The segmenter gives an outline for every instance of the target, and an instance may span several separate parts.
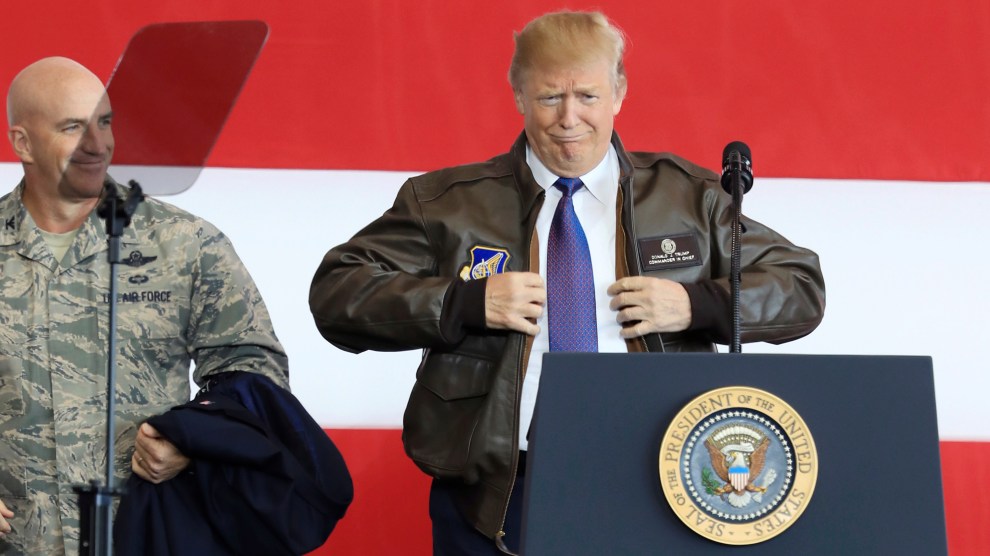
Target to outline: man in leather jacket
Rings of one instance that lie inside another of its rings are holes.
[[[600,351],[714,351],[714,343],[729,343],[731,331],[729,289],[732,201],[721,189],[718,175],[671,154],[627,153],[612,128],[626,93],[622,34],[600,13],[561,12],[538,17],[519,32],[509,78],[525,130],[507,153],[485,162],[439,170],[409,179],[400,190],[392,208],[345,243],[329,251],[314,277],[309,302],[318,328],[327,340],[346,351],[424,349],[424,356],[405,412],[403,438],[407,454],[434,479],[430,502],[435,554],[493,553],[518,549],[522,474],[543,353],[548,351],[547,318],[556,308],[547,302],[546,267],[549,225],[562,195],[553,185],[558,178],[581,178],[583,186],[573,194],[573,205],[585,233],[591,256]],[[817,254],[794,245],[762,224],[743,217],[741,317],[743,341],[785,342],[809,334],[823,318],[824,285]]]

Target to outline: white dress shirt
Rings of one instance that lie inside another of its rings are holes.
[[[588,241],[594,277],[599,352],[627,352],[627,347],[619,332],[621,327],[616,320],[616,312],[609,308],[610,298],[605,291],[616,280],[615,267],[616,206],[619,174],[618,158],[614,146],[610,148],[602,162],[587,174],[580,177],[585,186],[573,194],[574,208]],[[541,331],[535,336],[523,384],[520,411],[519,448],[524,451],[528,446],[527,436],[533,415],[544,354],[549,351],[549,343],[547,311],[536,321]],[[527,145],[527,162],[537,183],[546,190],[545,200],[537,218],[536,231],[539,244],[540,275],[546,283],[547,240],[553,216],[562,193],[553,185],[559,177],[551,173]]]

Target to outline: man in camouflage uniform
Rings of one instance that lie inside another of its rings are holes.
[[[105,477],[106,391],[109,283],[108,243],[104,223],[96,213],[105,181],[113,183],[106,174],[113,149],[110,102],[99,79],[80,64],[64,58],[47,58],[25,68],[12,82],[7,100],[9,139],[24,168],[24,180],[0,201],[0,536],[0,554],[76,554],[79,537],[79,507],[72,486]],[[122,238],[122,259],[118,278],[116,460],[119,480],[133,472],[155,484],[176,476],[190,461],[143,420],[189,400],[189,361],[195,361],[194,381],[201,386],[207,377],[231,370],[261,373],[288,388],[287,358],[276,337],[259,292],[225,236],[207,222],[167,204],[149,199],[140,204]],[[117,193],[124,198],[128,189],[114,183]]]

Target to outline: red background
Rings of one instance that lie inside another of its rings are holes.
[[[616,126],[630,149],[671,150],[710,167],[717,167],[722,148],[729,140],[745,140],[753,150],[756,173],[761,176],[862,178],[931,181],[989,181],[990,177],[990,5],[986,0],[766,1],[709,0],[667,2],[611,1],[606,11],[632,37],[627,59],[631,87]],[[0,30],[3,53],[0,82],[7,84],[19,69],[40,57],[59,54],[73,57],[107,79],[132,35],[145,25],[169,21],[259,19],[268,23],[271,35],[208,161],[210,167],[424,170],[482,159],[504,151],[521,129],[505,77],[512,48],[511,32],[533,17],[562,5],[542,0],[508,0],[501,2],[333,2],[306,0],[284,3],[256,0],[175,0],[147,3],[100,0],[72,3],[41,0],[31,3],[6,3]],[[344,453],[355,480],[357,499],[321,554],[429,554],[428,481],[402,453],[398,430],[330,430]],[[990,479],[990,443],[943,442],[941,446],[948,536],[952,555],[990,554],[990,496],[984,486]],[[10,150],[0,149],[0,161],[14,161]],[[598,7],[579,0],[569,8]]]

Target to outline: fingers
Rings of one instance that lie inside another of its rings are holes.
[[[143,435],[148,437],[157,439],[161,437],[160,433],[151,425],[146,422],[141,425],[139,429],[139,436]]]
[[[6,507],[2,500],[0,500],[0,538],[2,538],[11,532],[12,528],[7,519],[10,519],[14,517],[14,513]]]
[[[543,279],[538,273],[517,271],[513,271],[496,274],[488,278],[490,283],[493,279],[497,282],[501,282],[513,284],[519,287],[530,288],[536,288],[545,289]]]
[[[627,277],[618,280],[609,286],[606,291],[607,295],[611,296],[610,305],[611,309],[617,311],[621,310],[626,307],[635,306],[643,306],[649,303],[650,299],[650,293],[649,288],[657,286],[650,281],[656,282],[660,281],[655,278],[633,277]]]
[[[528,320],[519,318],[508,321],[505,324],[504,329],[510,330],[532,336],[538,335],[540,327],[533,322]]]
[[[607,292],[612,298],[609,305],[612,310],[617,312],[616,319],[623,327],[620,333],[623,338],[632,338],[651,333],[666,332],[677,332],[687,329],[691,322],[691,306],[689,297],[683,285],[674,281],[649,277],[629,277],[618,280],[608,287]]]
[[[610,309],[614,311],[621,311],[623,308],[636,305],[637,301],[634,295],[626,292],[614,294],[610,301],[609,304]]]
[[[626,277],[618,280],[609,286],[606,292],[608,296],[615,296],[623,292],[636,291],[643,290],[648,280],[657,280],[654,278],[649,278],[636,276],[634,277]]]
[[[174,477],[189,465],[190,460],[170,443],[163,441],[168,444],[168,448],[162,450],[160,455],[136,449],[132,457],[132,471],[143,479],[154,484],[158,484]]]
[[[511,300],[528,303],[535,302],[541,305],[546,302],[546,289],[543,280],[539,274],[530,272],[506,272],[489,277],[486,286],[486,298],[492,297],[504,300]]]
[[[177,447],[164,437],[153,427],[146,422],[139,427],[131,462],[133,472],[143,479],[153,483],[157,484],[172,478],[188,466],[190,461]]]
[[[637,305],[629,305],[618,311],[616,315],[616,320],[622,325],[620,329],[620,336],[624,339],[636,338],[648,334],[661,332],[660,326],[652,314],[646,309]]]
[[[134,473],[143,479],[151,481],[150,475],[148,473],[143,464],[144,460],[144,457],[138,454],[136,449],[131,460],[132,472]]]
[[[652,333],[659,332],[652,327],[653,323],[646,321],[640,321],[632,324],[623,326],[620,330],[620,336],[624,339],[631,339],[640,337]]]
[[[160,456],[156,455],[158,448],[155,441],[145,434],[144,425],[139,429],[138,438],[135,444],[135,449],[131,459],[132,471],[142,478],[151,482],[155,483],[159,482],[156,478],[158,471],[157,467],[160,463]]]
[[[630,325],[642,321],[651,319],[651,316],[647,310],[640,306],[634,305],[626,306],[617,312],[616,317],[617,322],[623,325]]]
[[[658,281],[654,278],[632,277],[627,277],[618,280],[609,286],[606,292],[611,298],[609,306],[613,311],[620,311],[625,308],[634,306],[641,307],[647,306],[651,300],[647,289],[650,285],[649,280]],[[620,323],[626,321],[620,320]]]
[[[528,272],[507,272],[492,276],[487,279],[485,295],[485,307],[486,327],[493,329],[502,329],[515,331],[531,335],[537,334],[540,328],[534,323],[543,313],[543,309],[546,302],[546,290],[542,279],[539,274]]]

